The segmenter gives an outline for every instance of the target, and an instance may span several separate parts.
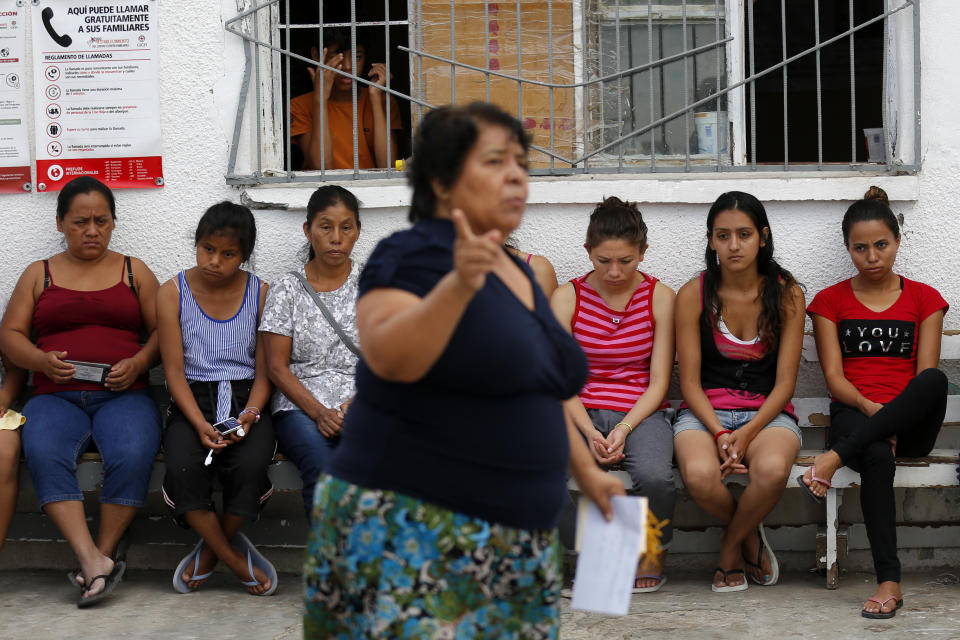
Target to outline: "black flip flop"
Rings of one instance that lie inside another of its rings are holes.
[[[804,481],[805,472],[796,477],[797,484],[802,488],[811,499],[818,503],[824,503],[824,497],[815,495],[812,490]]]
[[[883,601],[881,601],[875,598],[870,598],[867,600],[880,604],[881,610],[875,613],[861,609],[861,613],[862,617],[872,619],[889,619],[894,617],[896,613],[903,605],[903,598],[897,599],[896,596],[892,596]],[[882,610],[884,605],[889,601],[896,599],[896,605],[892,610],[886,612]]]
[[[85,586],[78,581],[78,577],[82,576],[82,569],[77,569],[66,574],[68,580],[72,586],[81,590],[84,590]]]
[[[94,595],[87,597],[81,596],[77,603],[77,608],[86,608],[100,601],[109,595],[116,587],[119,583],[125,571],[126,565],[125,561],[116,561],[113,569],[110,574],[101,574],[94,577],[87,583],[91,586],[98,580],[104,580],[104,587],[102,591]],[[89,592],[89,588],[84,589],[83,593]]]

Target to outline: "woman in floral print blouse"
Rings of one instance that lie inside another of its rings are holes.
[[[265,343],[270,377],[277,389],[272,404],[279,450],[295,463],[301,473],[305,510],[310,517],[314,486],[331,452],[338,444],[345,414],[354,394],[354,376],[357,357],[338,335],[297,276],[290,272],[271,286],[259,331]],[[311,196],[303,229],[309,243],[309,261],[299,270],[349,338],[356,343],[355,305],[360,267],[350,256],[360,231],[359,205],[355,195],[340,186],[329,185],[317,189]]]

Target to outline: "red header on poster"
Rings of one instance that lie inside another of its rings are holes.
[[[25,165],[24,167],[4,167],[0,168],[0,193],[23,193],[30,190],[29,187],[31,182],[30,167]]]
[[[38,189],[45,191],[58,191],[69,181],[81,175],[88,175],[96,178],[111,188],[156,188],[163,187],[162,160],[160,156],[146,157],[96,158],[74,159],[61,161],[45,160],[37,160],[37,173]],[[29,182],[29,168],[27,168],[27,179]]]

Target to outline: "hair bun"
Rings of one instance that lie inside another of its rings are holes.
[[[869,200],[878,201],[889,206],[889,199],[886,192],[880,187],[874,185],[869,187],[863,198],[865,200]]]

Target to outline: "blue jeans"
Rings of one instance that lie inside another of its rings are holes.
[[[303,486],[302,491],[304,506],[308,519],[311,517],[315,487],[318,477],[324,471],[333,451],[340,442],[339,436],[330,440],[318,431],[317,423],[304,412],[300,410],[289,410],[274,414],[274,428],[279,451],[292,461],[300,471]]]
[[[41,506],[51,502],[66,501],[80,501],[84,498],[75,475],[79,458],[87,449],[92,438],[103,460],[104,476],[100,500],[104,503],[139,507],[143,505],[161,436],[161,421],[158,409],[147,388],[123,392],[103,391],[67,391],[33,396],[22,410],[27,419],[22,431],[22,444],[27,466]]]

